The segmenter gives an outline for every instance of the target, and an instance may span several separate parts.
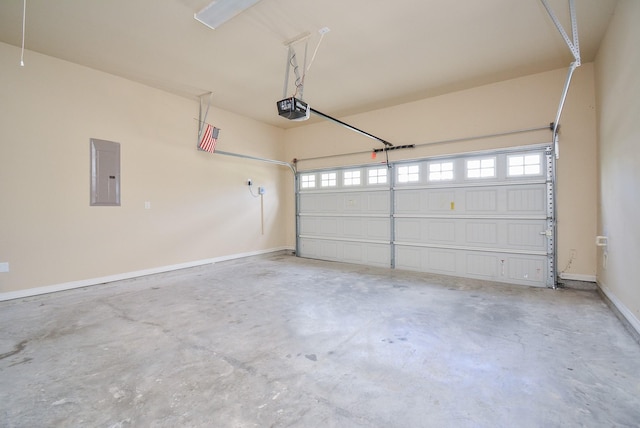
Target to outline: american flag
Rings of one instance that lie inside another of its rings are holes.
[[[210,153],[214,153],[216,144],[219,133],[219,129],[214,127],[210,124],[206,124],[206,127],[203,133],[199,144],[199,148]]]

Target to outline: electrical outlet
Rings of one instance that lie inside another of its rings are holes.
[[[260,187],[258,188],[258,192],[260,195],[264,195],[266,190],[265,189],[264,187]]]

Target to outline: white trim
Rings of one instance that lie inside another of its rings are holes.
[[[599,281],[598,280],[597,284],[599,288],[620,313],[629,323],[636,331],[640,336],[640,320],[636,318],[632,311],[625,306],[606,285]]]
[[[46,286],[8,292],[0,293],[0,302],[4,301],[34,296],[90,286],[150,275],[210,264],[264,254],[281,251],[289,250],[294,251],[294,249],[289,247],[279,247],[263,250],[229,255],[165,266],[118,274],[101,277],[56,284]]]
[[[558,276],[562,279],[573,280],[589,282],[596,282],[596,275],[577,274],[565,273],[561,272]]]

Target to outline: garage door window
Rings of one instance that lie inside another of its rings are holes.
[[[344,186],[349,186],[360,185],[361,181],[360,180],[360,171],[345,171],[343,177],[343,182]]]
[[[471,159],[466,161],[466,177],[470,179],[485,178],[491,178],[496,177],[495,158],[491,158],[475,159]]]
[[[453,172],[453,162],[440,162],[429,164],[429,172],[428,181],[436,181],[453,180],[454,177]]]
[[[315,174],[308,174],[304,175],[301,175],[301,179],[300,184],[301,182],[301,188],[315,188]]]
[[[508,156],[508,176],[527,176],[540,175],[542,171],[541,162],[541,154],[527,154],[525,155],[512,155]]]
[[[322,173],[321,176],[321,187],[331,187],[336,186],[337,182],[336,177],[336,172],[332,172],[330,173]]]
[[[376,168],[368,170],[368,184],[383,184],[387,183],[387,168]]]
[[[419,169],[420,171],[419,165],[410,165],[408,166],[402,166],[398,167],[398,174],[397,178],[399,183],[419,182]]]

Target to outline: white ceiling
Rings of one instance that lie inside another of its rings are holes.
[[[320,40],[319,29],[329,27],[305,78],[304,99],[314,108],[331,116],[338,117],[521,76],[569,66],[573,57],[539,0],[263,0],[214,31],[194,19],[193,14],[208,4],[210,0],[27,0],[26,49],[67,60],[192,98],[209,91],[213,92],[213,105],[284,128],[301,124],[277,116],[276,101],[282,98],[287,56],[286,42],[308,31],[308,60]],[[582,61],[593,61],[617,0],[575,0]],[[0,41],[17,46],[21,44],[23,0],[0,0]],[[569,0],[547,0],[570,35]],[[294,44],[301,65],[304,57],[305,41]],[[294,86],[290,83],[287,95],[292,95]],[[30,65],[27,51],[24,64]]]

